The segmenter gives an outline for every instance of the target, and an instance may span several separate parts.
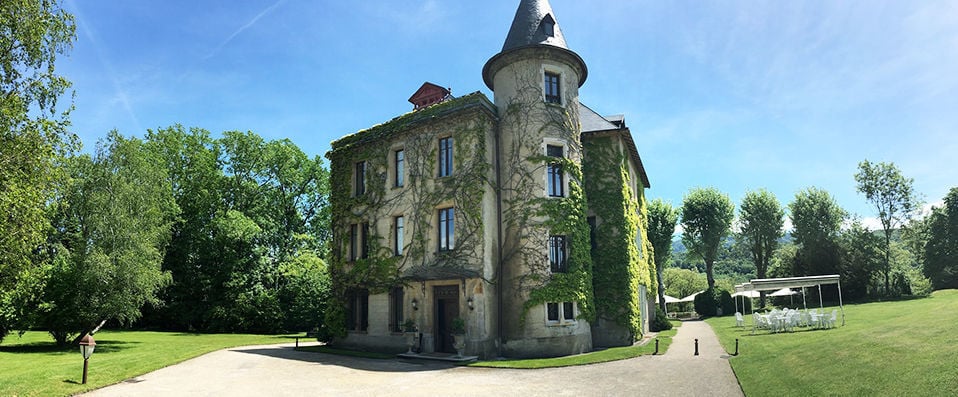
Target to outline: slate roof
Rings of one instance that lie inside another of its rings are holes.
[[[615,129],[619,127],[597,113],[587,106],[580,102],[579,103],[579,120],[581,128],[581,132],[599,131]]]
[[[549,3],[547,0],[522,0],[519,5],[509,32],[501,52],[520,47],[541,44],[556,46],[568,50],[567,46],[558,23]],[[547,15],[551,15],[552,20],[555,21],[553,36],[548,36],[539,24]]]

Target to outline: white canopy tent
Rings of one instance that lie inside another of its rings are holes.
[[[690,295],[683,298],[678,301],[683,302],[693,302],[696,296],[703,292],[706,292],[703,290]]]
[[[841,292],[840,275],[822,275],[820,276],[812,276],[783,278],[761,279],[754,279],[749,282],[735,286],[736,291],[773,291],[780,290],[784,288],[802,288],[803,303],[803,307],[807,308],[804,291],[806,287],[817,287],[819,291],[820,307],[823,308],[823,303],[821,293],[821,285],[837,284],[840,308],[842,316],[842,325],[845,325],[845,317]]]
[[[666,306],[666,315],[668,315],[668,304],[673,303],[677,303],[681,302],[681,300],[677,298],[667,295],[663,295]]]

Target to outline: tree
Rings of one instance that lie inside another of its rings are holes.
[[[913,191],[913,179],[904,177],[894,163],[887,163],[883,162],[875,164],[865,160],[859,163],[859,172],[855,174],[855,179],[858,184],[857,190],[865,196],[875,207],[884,232],[884,264],[883,268],[885,293],[889,295],[890,289],[889,276],[891,272],[891,233],[906,223],[912,216],[919,204],[918,199]]]
[[[693,190],[684,198],[681,213],[683,232],[682,242],[694,257],[703,260],[706,266],[706,273],[709,290],[715,287],[715,281],[713,271],[713,264],[717,256],[719,246],[728,234],[734,217],[734,206],[728,196],[713,188],[698,188]]]
[[[925,254],[924,274],[930,279],[935,289],[958,288],[958,187],[951,189],[945,198],[943,207],[934,209],[932,213],[929,227],[930,231],[930,236],[926,245]]]
[[[57,109],[57,101],[70,87],[69,81],[55,73],[56,58],[67,51],[75,38],[74,18],[52,0],[3,0],[0,4],[0,340],[14,327],[23,327],[25,299],[31,299],[39,292],[44,280],[44,264],[32,257],[43,242],[49,222],[45,207],[55,194],[56,185],[62,178],[60,162],[75,147],[75,137],[68,132],[70,106],[62,112]]]
[[[840,249],[838,241],[842,223],[846,217],[846,213],[828,192],[814,187],[810,187],[796,194],[794,201],[789,206],[794,230],[792,235],[798,246],[792,271],[792,276],[801,276],[831,274],[837,273],[840,267]]]
[[[784,218],[785,214],[776,197],[771,193],[763,189],[756,192],[747,192],[739,209],[739,221],[741,225],[740,235],[748,247],[756,269],[757,277],[761,279],[767,277],[767,271],[773,255],[778,245],[778,241],[783,235]],[[760,305],[765,306],[765,293],[762,291]]]
[[[171,224],[178,213],[165,168],[154,166],[161,160],[139,140],[125,138],[113,131],[98,146],[95,156],[84,155],[71,159],[68,167],[72,179],[57,205],[52,246],[55,257],[51,278],[45,289],[41,309],[41,323],[54,337],[58,344],[65,345],[70,336],[85,334],[110,320],[128,324],[139,318],[143,304],[159,304],[157,292],[170,281],[170,276],[160,268],[165,248],[170,239]]]
[[[663,281],[663,272],[671,256],[672,250],[672,240],[678,216],[678,212],[669,204],[660,199],[654,199],[649,206],[649,218],[648,237],[653,247],[658,286],[659,304],[663,311],[667,310],[665,306],[665,289]]]
[[[881,255],[881,238],[865,228],[857,219],[846,232],[842,234],[841,242],[843,246],[842,264],[841,271],[843,291],[847,298],[854,299],[865,297],[874,274],[882,266]]]

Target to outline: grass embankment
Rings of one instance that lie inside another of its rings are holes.
[[[746,396],[833,395],[926,395],[930,396],[953,395],[958,388],[958,311],[958,290],[935,291],[930,298],[845,306],[846,324],[829,330],[807,330],[800,328],[796,332],[771,334],[759,329],[752,336],[750,328],[736,328],[732,317],[713,318],[706,320],[719,336],[726,350],[734,351],[735,337],[740,340],[740,355],[729,360]],[[746,319],[746,324],[751,325],[751,319]]]
[[[549,368],[582,365],[627,359],[645,355],[653,354],[655,350],[655,343],[653,339],[646,345],[618,347],[576,355],[552,358],[481,361],[469,364],[469,366],[476,367],[510,368],[521,369],[530,369]],[[672,320],[673,330],[659,332],[656,338],[660,340],[659,354],[665,354],[681,322]]]
[[[89,362],[88,381],[86,385],[81,384],[83,360],[78,347],[58,348],[46,332],[28,332],[21,338],[15,333],[8,335],[0,346],[0,396],[64,396],[83,392],[120,382],[216,350],[236,346],[293,342],[292,336],[233,334],[196,334],[161,332],[122,331],[103,330],[95,335],[96,345],[94,353]]]

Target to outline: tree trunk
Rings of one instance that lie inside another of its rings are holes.
[[[885,233],[885,267],[884,272],[885,296],[891,296],[890,285],[889,281],[890,265],[890,237],[891,231],[889,228]]]
[[[663,276],[664,268],[659,266],[656,273],[657,275],[658,295],[659,299],[660,305],[659,305],[663,312],[667,312],[667,308],[666,306],[664,289]]]
[[[713,261],[707,260],[705,261],[706,265],[706,269],[708,285],[708,289],[713,289],[715,285],[715,280],[713,274]]]

